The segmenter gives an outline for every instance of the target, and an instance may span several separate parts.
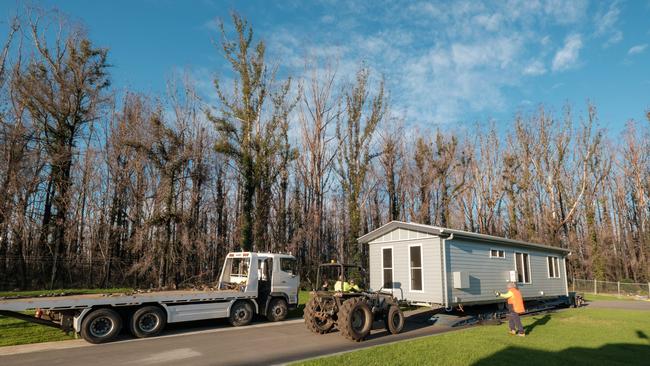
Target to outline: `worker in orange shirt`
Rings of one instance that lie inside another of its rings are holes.
[[[514,282],[509,282],[507,286],[508,290],[504,295],[497,291],[496,290],[494,295],[507,299],[508,315],[510,334],[525,337],[525,332],[519,315],[525,312],[524,302],[521,293]]]

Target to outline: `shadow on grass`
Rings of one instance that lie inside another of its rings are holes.
[[[525,332],[526,334],[530,334],[533,330],[535,328],[538,326],[544,325],[548,323],[551,318],[552,317],[548,314],[547,314],[540,318],[536,318],[534,322],[524,327]]]
[[[555,352],[544,351],[522,347],[510,347],[481,360],[473,364],[473,366],[505,365],[512,364],[541,365],[634,365],[647,365],[650,358],[650,346],[641,344],[621,343],[608,344],[598,348],[594,348],[574,347]],[[648,336],[641,330],[637,330],[637,336],[641,339],[648,340]]]

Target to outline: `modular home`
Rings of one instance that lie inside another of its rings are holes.
[[[505,292],[508,281],[516,282],[525,300],[550,298],[568,295],[566,264],[567,249],[428,225],[393,221],[359,238],[359,242],[369,245],[369,264],[370,288],[387,290],[415,305],[440,306],[447,307],[497,302],[495,291]]]

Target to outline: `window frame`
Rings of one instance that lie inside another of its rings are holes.
[[[380,285],[380,288],[393,290],[395,289],[394,284],[395,284],[394,269],[394,246],[383,246],[379,249],[381,249],[381,277],[382,281]],[[390,266],[391,274],[391,287],[385,287],[384,285],[386,284],[384,272],[386,268],[384,266],[384,250],[386,249],[390,249],[391,251],[391,268]]]
[[[506,253],[504,249],[498,249],[490,248],[489,253],[489,257],[492,259],[506,259]],[[497,251],[498,254],[499,252],[503,253],[503,256],[494,256],[492,255],[492,251]]]
[[[560,261],[559,257],[555,256],[550,256],[550,255],[545,258],[547,258],[546,262],[547,266],[547,274],[549,279],[559,279],[561,278],[561,274],[559,261]],[[551,275],[551,266],[553,271],[553,275]],[[549,260],[550,258],[551,262],[549,264]]]
[[[515,251],[513,256],[514,260],[516,276],[517,276],[517,283],[522,284],[532,284],[532,269],[530,263],[530,254],[531,253],[522,251],[520,252]],[[517,254],[521,254],[522,256],[522,266],[524,270],[525,271],[526,267],[523,262],[523,255],[526,255],[526,262],[528,270],[528,282],[526,282],[526,273],[524,272],[523,276],[522,276],[524,281],[519,281],[519,274],[517,268]]]
[[[424,274],[423,251],[423,246],[420,242],[416,244],[408,244],[408,257],[409,263],[408,261],[409,277],[409,292],[420,293],[424,293]],[[420,247],[420,267],[411,267],[411,247]],[[416,290],[412,289],[412,269],[420,269],[420,274],[421,290]]]
[[[294,276],[298,275],[297,264],[297,260],[296,258],[284,257],[279,257],[279,270],[284,273]],[[283,261],[288,261],[292,262],[292,265],[289,272],[283,269]]]

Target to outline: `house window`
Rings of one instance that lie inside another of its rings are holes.
[[[505,257],[505,252],[504,250],[492,249],[490,251],[490,258],[495,258],[504,259]]]
[[[383,248],[382,251],[383,280],[382,288],[393,288],[393,267],[392,252],[392,248]]]
[[[517,275],[517,282],[522,283],[530,283],[531,281],[530,264],[529,257],[528,253],[515,253],[515,263]]]
[[[560,278],[559,258],[557,257],[548,256],[547,259],[548,270],[548,274],[549,278]]]
[[[409,246],[410,262],[410,290],[415,291],[422,291],[423,286],[422,271],[422,255],[421,246]]]

